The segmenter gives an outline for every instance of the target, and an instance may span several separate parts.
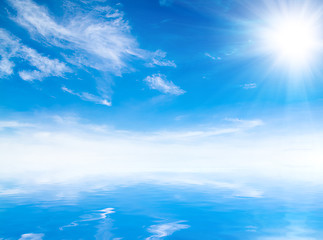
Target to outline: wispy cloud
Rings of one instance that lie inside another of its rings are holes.
[[[263,121],[260,119],[254,119],[250,120],[235,118],[226,118],[225,120],[229,122],[235,123],[239,124],[240,127],[247,128],[252,128],[264,125],[264,121]]]
[[[11,58],[16,55],[16,53],[19,49],[20,45],[18,39],[13,38],[13,37],[4,30],[0,28],[0,39],[1,43],[0,48],[0,54],[1,58],[0,63],[0,76],[4,76],[13,74],[13,69],[15,65],[10,59]]]
[[[12,6],[16,9],[17,13],[15,20],[29,31],[35,38],[40,37],[48,43],[62,48],[66,48],[74,50],[80,54],[78,59],[82,58],[82,64],[99,69],[103,69],[111,71],[119,75],[121,70],[126,67],[124,58],[133,56],[142,57],[135,40],[130,34],[130,28],[127,21],[124,20],[122,14],[115,11],[110,7],[93,9],[86,14],[79,13],[78,15],[72,17],[69,22],[63,25],[56,22],[45,7],[39,5],[29,0],[10,0]]]
[[[218,57],[213,56],[209,53],[205,53],[205,57],[206,56],[212,59],[213,60],[222,60],[222,58],[218,56]]]
[[[147,65],[151,67],[156,66],[161,66],[176,67],[176,65],[174,61],[168,60],[166,58],[167,53],[161,50],[158,50],[152,53],[151,54],[151,63],[150,61]]]
[[[65,64],[61,62],[56,59],[50,59],[47,57],[45,57],[40,54],[35,50],[22,45],[21,50],[21,54],[26,57],[24,57],[30,64],[30,65],[35,67],[39,70],[29,71],[20,71],[19,74],[22,79],[27,81],[34,80],[41,80],[45,77],[54,76],[59,77],[63,77],[64,72],[69,72],[71,71]]]
[[[161,74],[154,74],[151,76],[147,76],[144,80],[151,89],[154,89],[166,94],[179,95],[180,95],[185,93],[186,92],[179,87],[175,85],[172,81],[168,81],[165,75]]]
[[[154,52],[140,48],[136,39],[132,34],[129,22],[125,19],[124,14],[117,6],[112,7],[103,2],[99,3],[92,2],[91,6],[85,2],[70,2],[65,5],[64,21],[58,21],[48,8],[31,0],[8,0],[13,10],[10,14],[10,18],[29,31],[32,38],[47,47],[55,47],[60,53],[65,62],[42,55],[35,50],[22,44],[21,40],[4,30],[0,30],[0,38],[5,44],[0,47],[1,58],[0,63],[0,76],[13,75],[15,63],[11,57],[22,58],[29,63],[31,69],[20,69],[18,73],[21,79],[28,81],[39,80],[50,76],[65,77],[64,73],[72,71],[73,65],[91,72],[98,70],[103,75],[107,74],[120,76],[126,72],[133,71],[132,63],[136,60],[148,67],[176,67],[175,62],[166,58],[166,52],[159,50]],[[65,91],[77,96],[83,100],[105,105],[111,106],[111,100],[112,91],[109,87],[113,81],[110,76],[103,79],[96,79],[96,83],[99,97],[86,92],[80,93],[65,89]],[[164,82],[158,87],[153,85],[165,93],[180,95],[185,92],[170,82]]]
[[[172,235],[174,232],[185,229],[189,228],[190,226],[186,224],[182,224],[185,222],[183,221],[175,221],[177,222],[163,223],[162,223],[150,226],[148,229],[149,232],[153,234],[153,235],[145,239],[148,240],[154,240],[163,239],[168,236]]]
[[[29,233],[21,235],[22,236],[18,239],[21,240],[42,240],[44,236],[44,234],[40,233]]]
[[[15,128],[13,129],[22,128],[29,127],[29,128],[34,126],[33,124],[29,123],[25,123],[17,121],[0,121],[0,130],[7,128]]]
[[[78,11],[74,9],[75,14],[66,17],[68,20],[63,23],[58,23],[45,7],[38,5],[30,0],[9,0],[11,4],[17,12],[17,14],[14,20],[29,31],[35,39],[42,41],[45,40],[48,44],[74,51],[73,54],[66,56],[67,60],[74,64],[80,64],[94,68],[99,70],[111,72],[120,76],[122,72],[132,69],[127,62],[135,58],[150,61],[152,65],[165,66],[174,66],[174,62],[163,59],[166,55],[161,51],[157,51],[154,55],[148,51],[139,48],[137,41],[131,34],[131,28],[128,22],[124,18],[124,13],[109,6],[101,7],[95,6],[90,8],[85,6],[82,10]]]
[[[104,99],[100,97],[86,92],[78,93],[74,91],[63,86],[62,89],[63,91],[79,97],[80,98],[85,101],[94,102],[94,103],[103,105],[108,106],[112,106],[112,104],[110,100]]]
[[[253,89],[257,87],[257,84],[255,83],[245,83],[247,84],[243,84],[242,87],[244,89],[248,90],[249,89]]]
[[[20,42],[21,40],[7,32],[6,30],[0,29],[0,39],[2,43],[0,47],[0,54],[2,58],[0,64],[0,75],[9,75],[13,74],[13,69],[15,65],[11,59],[15,57],[21,58],[30,64],[29,65],[37,69],[38,70],[23,70],[19,71],[19,76],[24,80],[28,81],[37,80],[41,80],[46,77],[53,76],[59,77],[63,77],[64,73],[72,71],[65,64],[56,59],[51,59],[47,57],[43,56],[35,50],[26,46]]]
[[[190,141],[193,139],[205,139],[214,137],[224,135],[239,133],[244,132],[257,127],[264,125],[263,121],[259,119],[255,119],[249,120],[233,118],[227,118],[223,120],[232,123],[228,125],[219,127],[210,127],[198,129],[192,129],[181,131],[183,130],[173,131],[164,131],[156,132],[148,137],[150,140],[157,139],[161,140],[174,139],[181,141]]]

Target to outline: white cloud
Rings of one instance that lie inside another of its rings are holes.
[[[30,65],[35,67],[40,71],[20,71],[19,74],[22,79],[27,81],[34,80],[41,80],[45,77],[54,76],[59,77],[63,77],[64,72],[69,72],[70,70],[65,64],[61,62],[56,59],[50,59],[46,57],[43,56],[33,49],[29,48],[25,46],[22,46],[21,49],[20,53],[24,56],[24,59],[28,61]]]
[[[146,59],[151,54],[148,52],[139,48],[136,39],[130,34],[130,27],[128,23],[123,17],[123,13],[108,6],[104,7],[94,7],[86,13],[87,10],[80,11],[72,16],[64,24],[57,23],[45,7],[39,5],[29,0],[10,0],[11,4],[17,11],[16,21],[36,37],[41,37],[41,39],[45,39],[48,43],[62,48],[66,48],[74,50],[76,55],[66,58],[74,63],[80,63],[100,70],[113,72],[115,74],[120,75],[122,71],[129,70],[127,60],[134,58]],[[163,59],[160,57],[155,61],[154,65],[174,65],[174,63]]]
[[[21,235],[21,239],[20,237],[19,240],[42,240],[44,236],[44,234],[29,233]]]
[[[163,239],[166,237],[171,235],[175,232],[180,230],[189,228],[190,226],[186,224],[183,224],[183,221],[176,221],[178,222],[162,223],[155,225],[153,225],[148,228],[148,231],[153,234],[153,235],[145,239],[148,240],[154,240]]]
[[[154,89],[166,94],[179,95],[183,94],[186,92],[180,88],[173,83],[172,81],[168,81],[166,78],[166,76],[161,74],[154,74],[151,76],[147,76],[144,80],[148,85],[151,89]]]
[[[257,87],[256,83],[245,83],[247,84],[243,84],[242,87],[243,88],[247,90],[250,89],[256,88]]]
[[[244,186],[245,178],[258,183],[260,179],[270,179],[292,181],[307,181],[319,184],[323,183],[321,157],[323,153],[321,146],[322,132],[315,135],[304,135],[272,137],[268,134],[254,133],[253,128],[259,126],[259,121],[233,119],[221,132],[221,126],[215,127],[219,130],[217,135],[209,135],[206,129],[198,136],[188,132],[200,132],[194,128],[186,131],[182,130],[147,132],[138,132],[117,130],[107,126],[83,124],[74,120],[61,120],[54,122],[49,118],[39,119],[31,122],[37,127],[21,127],[20,121],[13,121],[2,125],[12,127],[16,126],[14,134],[3,131],[0,136],[0,179],[36,182],[66,182],[86,179],[90,176],[109,176],[115,174],[126,174],[142,172],[153,173],[162,172],[185,173],[210,173],[225,174],[229,179],[219,179],[211,182],[205,181],[204,184],[218,188],[226,188],[233,192],[235,196],[261,196],[261,192]],[[235,129],[235,131],[229,131],[225,129]]]
[[[4,56],[2,56],[2,59],[0,61],[0,77],[2,76],[11,75],[13,72],[14,63],[10,61],[9,60],[9,59]]]
[[[14,57],[19,57],[23,59],[38,70],[23,70],[19,71],[19,76],[24,80],[28,81],[37,80],[41,80],[46,77],[53,76],[62,77],[65,72],[71,71],[65,64],[56,59],[52,59],[45,57],[40,54],[35,50],[23,45],[17,37],[13,36],[6,31],[0,28],[0,40],[2,41],[2,45],[0,47],[0,54],[2,58],[0,62],[0,75],[10,75],[13,73],[14,63],[10,59]]]
[[[77,93],[72,90],[65,87],[62,87],[62,89],[63,91],[79,97],[83,100],[85,101],[94,102],[94,103],[103,105],[108,106],[112,106],[112,103],[106,99],[104,99],[100,97],[86,92],[78,93]]]
[[[174,61],[168,60],[166,58],[167,53],[161,50],[158,50],[151,54],[151,62],[147,64],[147,65],[151,67],[156,66],[161,66],[176,67],[176,65]]]
[[[53,46],[61,48],[61,54],[67,62],[73,65],[90,67],[107,73],[111,73],[119,76],[126,72],[133,70],[131,63],[134,60],[139,60],[149,67],[176,67],[175,61],[166,60],[166,52],[159,50],[152,52],[139,48],[138,42],[131,34],[131,28],[122,11],[103,4],[92,4],[90,8],[88,4],[78,3],[68,3],[65,7],[66,13],[64,16],[64,21],[58,21],[49,11],[46,7],[38,4],[30,0],[8,0],[11,6],[15,11],[11,13],[11,18],[29,31],[33,39],[37,40],[44,46]],[[64,77],[64,73],[72,71],[66,64],[56,59],[52,59],[39,53],[35,50],[22,44],[20,39],[13,36],[5,30],[0,30],[0,38],[4,43],[0,48],[0,76],[5,76],[13,74],[15,64],[12,60],[13,57],[21,58],[28,62],[31,68],[23,69],[19,69],[18,74],[24,81],[42,80],[47,77],[53,76],[58,77]],[[69,92],[85,100],[108,106],[111,106],[111,92],[110,85],[112,81],[110,78],[96,80],[99,97],[86,92],[81,93]],[[171,94],[182,94],[184,91],[175,86],[172,82],[166,82],[157,88]]]
[[[252,128],[264,125],[264,122],[260,119],[254,119],[250,120],[235,118],[226,118],[225,120],[229,122],[235,123],[239,124],[240,127],[247,128]]]
[[[0,54],[1,58],[0,63],[0,76],[12,75],[13,71],[14,63],[9,59],[15,56],[20,47],[19,40],[9,34],[4,30],[0,28],[0,39],[1,43],[0,48]]]
[[[7,128],[16,128],[14,129],[28,127],[32,127],[35,125],[28,123],[24,123],[16,121],[0,121],[0,130]]]
[[[49,44],[63,48],[74,50],[74,54],[66,56],[66,60],[74,64],[80,64],[94,68],[99,70],[111,72],[120,76],[122,72],[132,70],[127,62],[135,58],[150,61],[149,65],[154,66],[176,66],[174,62],[165,59],[166,55],[163,51],[159,50],[153,53],[139,48],[136,39],[131,35],[129,22],[124,19],[124,13],[109,6],[91,7],[91,9],[84,9],[77,11],[75,6],[73,9],[73,15],[67,17],[65,22],[58,23],[45,7],[38,5],[30,0],[9,0],[17,12],[17,16],[14,18],[16,22],[27,29],[36,39],[45,40]]]
[[[205,53],[205,57],[206,56],[212,59],[213,60],[222,60],[222,58],[220,57],[215,57],[208,53]]]

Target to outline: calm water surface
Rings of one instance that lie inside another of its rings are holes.
[[[100,184],[64,184],[20,185],[9,183],[2,184],[0,207],[0,240],[17,239],[28,239],[32,240],[47,239],[155,239],[176,239],[180,240],[197,239],[253,239],[268,240],[287,239],[300,240],[323,239],[323,209],[322,192],[319,187],[306,185],[301,186],[297,185],[288,187],[268,187],[264,188],[232,183],[207,180],[199,182],[186,177],[186,181],[176,182],[171,180],[164,182],[149,181],[118,184],[109,182],[100,181]]]

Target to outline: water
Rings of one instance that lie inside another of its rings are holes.
[[[323,239],[323,202],[320,187],[311,185],[285,185],[260,183],[252,185],[220,181],[212,179],[186,177],[176,181],[169,176],[163,181],[134,181],[134,178],[93,181],[79,183],[39,184],[30,184],[2,183],[0,206],[0,239],[21,239],[25,240],[54,239],[145,239],[149,240],[164,239],[192,240],[209,239],[241,239],[274,240],[285,239],[300,240]]]

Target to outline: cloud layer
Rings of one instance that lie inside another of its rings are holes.
[[[321,171],[320,157],[322,153],[320,145],[321,134],[315,136],[311,135],[298,138],[294,136],[268,137],[263,137],[255,133],[254,129],[261,127],[263,123],[258,120],[229,119],[225,126],[218,125],[211,128],[188,130],[183,129],[149,132],[140,132],[117,130],[105,125],[84,124],[72,119],[56,118],[54,122],[47,118],[47,124],[34,122],[7,121],[0,124],[3,131],[0,136],[0,150],[1,154],[0,179],[28,179],[39,182],[67,181],[73,179],[83,179],[90,176],[105,176],[118,173],[125,173],[146,172],[150,173],[163,172],[209,172],[226,173],[235,179],[243,175],[254,178],[261,177],[267,177],[275,179],[287,179],[323,182]],[[226,185],[233,189],[238,189],[238,185]],[[251,195],[255,196],[259,194],[248,190]],[[312,143],[317,138],[317,144]]]

